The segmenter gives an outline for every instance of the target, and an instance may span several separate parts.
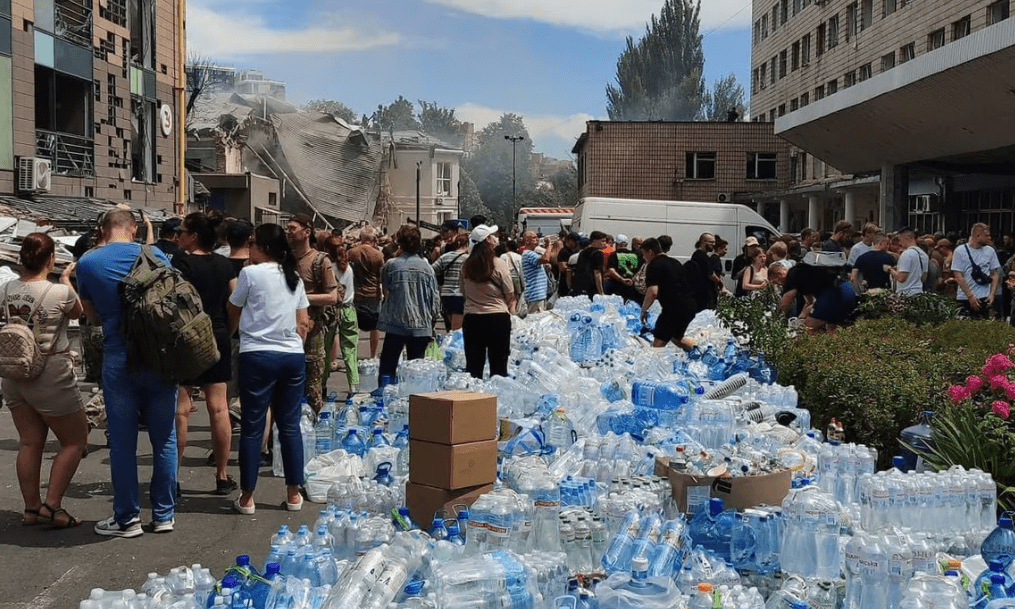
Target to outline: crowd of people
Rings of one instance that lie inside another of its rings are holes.
[[[684,334],[697,312],[715,307],[721,294],[745,297],[774,285],[781,299],[780,312],[803,319],[809,331],[832,330],[847,319],[860,294],[884,289],[912,295],[927,291],[953,295],[969,318],[1006,317],[1015,276],[1015,260],[1008,237],[999,253],[992,245],[989,226],[976,223],[965,241],[903,229],[887,235],[871,222],[858,233],[845,221],[824,239],[812,228],[765,243],[749,235],[728,270],[723,263],[730,244],[719,235],[702,233],[696,243],[675,244],[667,234],[648,238],[566,232],[547,238],[525,230],[516,241],[481,217],[444,223],[438,236],[425,242],[418,227],[404,224],[390,237],[367,225],[350,232],[315,230],[313,218],[299,213],[282,225],[223,218],[219,212],[197,213],[163,223],[157,242],[150,221],[142,215],[146,246],[137,237],[139,222],[131,210],[118,208],[104,214],[95,230],[83,236],[75,252],[78,259],[53,283],[55,244],[47,234],[33,233],[23,240],[20,262],[25,272],[0,290],[3,316],[29,325],[47,362],[40,376],[30,380],[3,379],[2,389],[20,438],[17,473],[24,500],[23,524],[66,528],[82,524],[63,507],[64,494],[86,450],[88,429],[67,332],[68,321],[81,318],[86,375],[99,381],[104,395],[114,496],[112,516],[94,525],[97,535],[132,538],[142,534],[137,461],[138,429],[146,429],[153,449],[151,531],[172,532],[180,491],[177,474],[186,445],[195,392],[200,389],[209,413],[213,449],[207,460],[216,472],[213,493],[225,496],[240,491],[231,507],[241,514],[255,514],[254,496],[259,468],[270,463],[272,425],[277,431],[286,484],[283,508],[296,511],[302,508],[303,448],[299,426],[303,401],[319,413],[329,373],[344,371],[351,392],[359,387],[358,343],[361,331],[368,339],[370,358],[379,357],[379,376],[396,377],[399,358],[423,358],[439,332],[462,331],[467,372],[476,377],[507,374],[512,319],[549,310],[559,297],[614,294],[641,305],[644,320],[655,302],[662,308],[653,329],[654,346],[693,346]],[[173,382],[129,363],[119,285],[146,247],[194,286],[211,321],[219,360],[196,378]],[[40,484],[42,453],[50,429],[60,444],[43,498]],[[239,418],[239,483],[228,472],[234,426],[232,417]]]

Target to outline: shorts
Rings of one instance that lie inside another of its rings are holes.
[[[694,316],[681,312],[671,312],[664,309],[657,319],[653,334],[654,338],[669,343],[670,341],[682,339],[688,327],[693,320]]]
[[[10,379],[3,379],[2,384],[3,395],[10,409],[25,406],[31,407],[42,416],[55,417],[69,415],[85,408],[74,371],[73,357],[68,353],[59,353],[47,357],[46,363],[39,377],[28,381],[18,381]]]
[[[836,325],[844,323],[856,307],[856,295],[852,284],[844,280],[839,286],[827,288],[820,293],[816,300],[811,312],[811,318],[830,324]]]
[[[354,306],[356,311],[358,328],[362,331],[372,331],[377,329],[381,300],[379,299],[354,299]]]
[[[464,308],[465,300],[464,296],[442,296],[441,299],[442,306],[446,315],[451,315],[455,314],[460,315],[464,315]]]
[[[219,360],[195,379],[181,382],[181,386],[196,387],[219,383],[230,383],[233,377],[232,364],[232,352],[231,337],[227,330],[215,330],[216,345],[220,355]]]

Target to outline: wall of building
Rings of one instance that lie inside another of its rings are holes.
[[[416,164],[421,161],[419,190],[420,196],[420,216],[423,221],[438,224],[448,219],[457,217],[460,168],[460,154],[437,151],[432,157],[430,150],[398,149],[395,154],[397,168],[388,166],[386,170],[391,189],[391,207],[386,222],[389,232],[393,232],[409,218],[416,218]],[[451,163],[451,196],[437,197],[437,163]],[[435,204],[439,197],[441,204]]]
[[[723,194],[733,195],[733,199],[752,193],[784,188],[790,184],[789,144],[773,134],[773,125],[765,123],[732,123],[624,122],[590,121],[578,151],[579,197],[589,196],[665,200],[680,200],[714,202]],[[748,155],[754,153],[776,153],[776,179],[747,179]],[[687,154],[696,152],[712,152],[716,154],[715,177],[711,179],[695,179],[687,174]]]

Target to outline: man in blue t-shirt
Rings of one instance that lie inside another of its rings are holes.
[[[524,295],[528,313],[538,313],[546,310],[546,302],[548,294],[548,283],[547,272],[544,265],[548,265],[555,260],[563,244],[560,240],[551,244],[548,236],[545,240],[543,250],[539,252],[539,236],[533,231],[526,231],[522,237],[525,250],[522,256],[522,269],[524,285]]]
[[[874,236],[871,243],[872,250],[860,255],[855,261],[850,278],[858,294],[863,292],[863,285],[866,284],[866,289],[891,289],[891,277],[884,269],[895,265],[896,261],[888,251],[890,240],[885,234],[879,233]]]
[[[120,281],[129,273],[140,253],[141,246],[134,242],[137,226],[130,210],[116,209],[106,214],[100,225],[106,244],[87,252],[79,261],[76,269],[79,290],[89,322],[102,325],[104,333],[102,376],[109,434],[111,478],[114,490],[113,517],[95,524],[95,533],[115,537],[136,537],[141,535],[139,493],[137,466],[138,417],[144,415],[153,452],[153,470],[150,490],[153,532],[173,531],[177,489],[177,449],[175,427],[177,386],[165,381],[155,371],[146,370],[133,374],[127,368],[127,339],[122,330],[122,306],[118,289]],[[165,263],[170,262],[159,250],[152,248],[156,256]]]

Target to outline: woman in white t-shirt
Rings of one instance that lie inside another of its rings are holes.
[[[242,408],[239,454],[241,496],[232,505],[240,514],[251,515],[255,511],[253,495],[257,480],[266,415],[270,407],[278,432],[286,482],[286,509],[297,512],[303,506],[299,488],[303,481],[303,447],[300,429],[300,403],[304,393],[305,375],[304,342],[310,323],[306,293],[297,271],[297,263],[282,227],[276,224],[263,224],[254,231],[249,264],[241,270],[236,287],[229,299],[230,330],[239,329],[240,338],[238,382]]]
[[[55,245],[52,238],[42,233],[32,233],[24,238],[19,258],[25,271],[20,279],[7,282],[0,291],[3,318],[9,323],[25,323],[31,328],[46,362],[39,376],[30,380],[2,379],[2,392],[19,435],[19,449],[16,467],[25,505],[21,523],[27,525],[46,523],[55,528],[77,527],[82,522],[62,508],[62,500],[79,464],[87,443],[88,425],[81,396],[77,385],[67,332],[67,320],[79,318],[84,308],[70,282],[73,263],[64,271],[58,285],[49,281],[55,262]],[[61,445],[51,467],[45,502],[40,497],[41,461],[50,428]]]

